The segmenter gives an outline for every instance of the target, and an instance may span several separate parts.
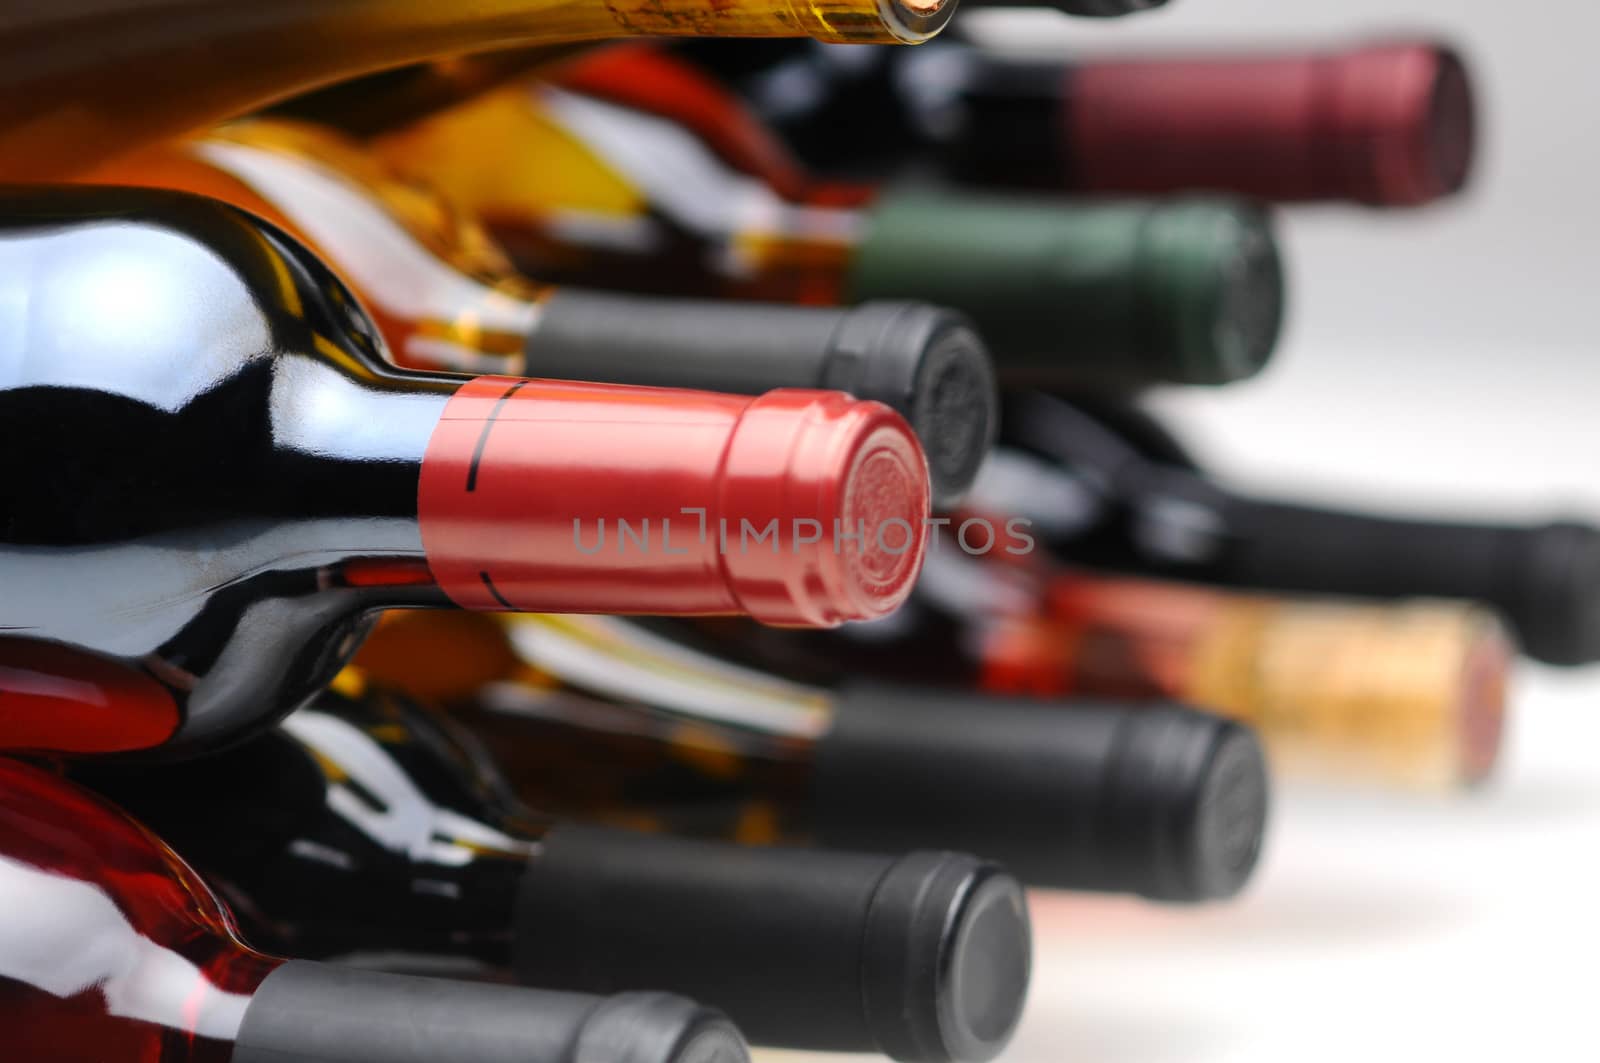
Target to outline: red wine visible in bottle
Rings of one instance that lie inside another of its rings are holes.
[[[117,800],[180,850],[241,913],[249,940],[309,958],[361,953],[365,965],[404,966],[411,956],[469,964],[475,971],[549,988],[607,992],[653,987],[687,994],[727,1012],[758,1043],[800,1048],[885,1052],[903,1060],[949,1063],[987,1059],[1003,1047],[1020,1012],[1029,970],[1029,926],[1021,885],[998,866],[964,854],[924,852],[894,855],[748,847],[598,829],[550,820],[521,806],[483,748],[460,728],[400,696],[369,687],[358,697],[329,692],[267,734],[221,754],[151,771],[86,765],[80,777]],[[966,999],[961,988],[976,976],[989,984],[981,999]],[[923,956],[940,957],[931,977],[918,966]],[[752,955],[765,965],[761,978],[749,977]],[[868,940],[874,942],[873,963],[863,962]]]
[[[0,1018],[7,1058],[40,1063],[409,1063],[445,1058],[462,1063],[562,1063],[603,1056],[647,1063],[736,1063],[747,1058],[740,1036],[725,1018],[682,998],[654,992],[610,998],[388,974],[264,956],[239,941],[231,915],[188,866],[152,833],[102,799],[44,769],[0,759]]]

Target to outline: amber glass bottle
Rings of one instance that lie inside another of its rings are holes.
[[[285,96],[344,78],[446,55],[500,47],[645,35],[810,36],[841,42],[917,42],[939,31],[955,9],[955,0],[629,0],[482,0],[468,5],[431,0],[334,0],[264,4],[251,0],[55,0],[10,6],[0,18],[0,52],[9,58],[0,74],[0,176],[9,181],[43,180],[74,173],[127,149],[231,117]]]
[[[458,207],[485,222],[522,269],[543,279],[626,290],[833,305],[884,298],[923,299],[966,312],[990,346],[1001,378],[1058,385],[1220,384],[1251,376],[1270,359],[1281,324],[1285,282],[1270,218],[1248,203],[1223,199],[1079,204],[872,187],[813,187],[781,164],[781,150],[692,68],[654,52],[655,62],[623,101],[531,80],[511,84],[374,141],[375,151],[399,172],[434,185]],[[650,112],[636,98],[660,93],[727,118],[709,127]]]
[[[748,1058],[739,1033],[723,1016],[681,997],[638,992],[603,1000],[588,995],[399,975],[265,955],[241,942],[232,915],[189,866],[160,839],[109,802],[59,776],[19,761],[0,759],[0,921],[0,1013],[7,1059],[43,1063],[403,1063],[424,1059],[488,1063],[514,1058],[529,1063],[568,1063],[575,1059],[623,1058],[640,1063],[740,1063]]]
[[[210,133],[131,154],[91,172],[88,181],[175,188],[217,197],[280,224],[321,254],[369,308],[396,362],[404,367],[707,389],[752,395],[777,387],[827,387],[885,403],[908,419],[923,442],[936,506],[949,506],[969,488],[996,432],[997,399],[986,346],[959,313],[923,304],[885,300],[847,309],[655,298],[536,284],[518,275],[480,224],[419,184],[402,180],[354,140],[309,123],[278,118],[240,121]]]
[[[381,680],[433,701],[490,749],[524,800],[550,811],[624,827],[761,844],[814,843],[853,849],[956,848],[1003,862],[1029,885],[1137,894],[1157,899],[1191,901],[1232,895],[1249,878],[1260,845],[1269,788],[1259,750],[1249,729],[1176,705],[1067,704],[850,681],[831,689],[791,682],[702,653],[622,619],[520,614],[482,623],[469,617],[390,613],[342,683]]]

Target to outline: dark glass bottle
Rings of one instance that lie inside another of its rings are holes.
[[[486,223],[524,271],[547,280],[661,294],[699,295],[831,305],[882,299],[923,299],[967,313],[988,343],[1002,378],[1078,387],[1167,382],[1219,385],[1258,373],[1276,346],[1284,298],[1284,278],[1270,218],[1250,203],[1230,200],[1070,203],[863,186],[813,187],[730,96],[692,66],[665,52],[637,49],[608,51],[564,69],[561,87],[534,80],[516,82],[373,141],[375,150],[397,171],[438,188],[456,207]]]
[[[953,847],[1000,860],[1031,885],[1140,894],[1165,901],[1226,897],[1241,888],[1253,869],[1266,815],[1267,783],[1259,749],[1249,730],[1202,713],[1169,705],[1039,704],[1028,700],[854,682],[832,691],[741,668],[619,619],[516,614],[497,621],[465,614],[390,614],[358,660],[358,671],[435,701],[493,752],[524,799],[545,809],[621,827],[736,840],[746,844],[811,843],[872,850]]]
[[[923,545],[870,533],[836,550],[825,535],[799,549],[723,550],[718,520],[775,530],[787,548],[794,516],[823,528],[902,521],[915,530],[927,509],[926,465],[911,430],[887,408],[826,391],[777,391],[753,400],[707,393],[398,371],[387,364],[370,322],[335,276],[289,237],[236,209],[196,197],[145,189],[17,191],[0,198],[0,260],[14,281],[0,317],[0,627],[25,700],[42,710],[75,680],[59,655],[97,654],[143,672],[169,694],[172,711],[131,746],[188,753],[235,738],[284,714],[328,682],[358,642],[372,609],[390,606],[712,612],[748,610],[785,623],[825,623],[890,608],[908,591]],[[101,736],[34,714],[23,729],[28,748],[103,752]],[[633,551],[620,541],[622,520],[633,530]],[[104,716],[117,707],[88,691]]]
[[[924,444],[936,505],[947,506],[965,492],[994,437],[997,401],[992,367],[984,344],[961,314],[915,303],[882,301],[847,309],[760,305],[650,298],[542,285],[520,277],[475,219],[452,211],[423,187],[398,179],[358,143],[316,126],[282,119],[255,119],[123,158],[88,175],[93,182],[163,187],[213,196],[279,224],[323,257],[369,308],[396,362],[407,368],[700,388],[752,395],[780,387],[827,387],[886,404],[908,419]]]
[[[1573,666],[1600,660],[1600,528],[1569,520],[1531,526],[1358,513],[1238,494],[1101,418],[1047,395],[1010,396],[1003,408],[1005,450],[993,457],[972,497],[973,506],[1032,518],[1034,534],[1063,559],[1100,568],[1242,588],[1331,594],[1378,599],[1429,597],[1478,601],[1504,615],[1525,654],[1546,663]]]
[[[1475,149],[1476,110],[1470,69],[1453,48],[1433,41],[1397,40],[1305,52],[1123,55],[1069,61],[1016,58],[948,39],[916,50],[840,48],[806,42],[684,42],[672,50],[722,78],[810,168],[831,176],[878,177],[910,173],[999,187],[1048,189],[1098,195],[1150,195],[1220,191],[1278,202],[1347,201],[1386,207],[1417,206],[1459,193],[1470,179]]]
[[[8,1057],[35,1063],[409,1063],[442,1057],[467,1063],[501,1063],[509,1047],[530,1063],[567,1063],[599,1053],[640,1063],[734,1063],[747,1058],[740,1036],[727,1020],[682,998],[644,992],[611,998],[402,976],[271,957],[242,944],[230,914],[189,866],[153,834],[101,798],[40,768],[4,758],[0,763],[0,952],[0,1014]]]
[[[885,1052],[916,1063],[978,1063],[1002,1049],[1016,1023],[1028,983],[1029,931],[1022,887],[997,866],[957,853],[875,854],[759,849],[599,830],[551,821],[522,807],[482,746],[458,727],[393,694],[366,688],[357,696],[327,693],[274,730],[235,750],[154,772],[92,767],[81,776],[159,831],[229,899],[250,940],[304,957],[358,956],[365,966],[455,962],[480,975],[507,976],[547,988],[609,992],[655,987],[693,995],[725,1010],[758,1042],[794,1047]],[[982,1000],[965,999],[961,987],[980,975],[989,981]],[[932,978],[917,972],[924,956],[940,957]],[[749,977],[753,955],[768,966],[762,978]],[[865,940],[875,940],[872,966],[862,960]]]

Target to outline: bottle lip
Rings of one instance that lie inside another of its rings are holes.
[[[1259,373],[1269,362],[1279,342],[1285,316],[1286,284],[1282,260],[1269,213],[1244,201],[1197,197],[1167,203],[1150,212],[1141,242],[1140,283],[1151,310],[1148,356],[1157,363],[1165,362],[1166,378],[1194,385],[1222,385],[1247,379]]]
[[[1023,1011],[1032,970],[1031,926],[1026,897],[1019,880],[999,866],[959,852],[915,851],[900,858],[880,880],[869,908],[862,965],[864,1004],[880,1050],[896,1059],[946,1060],[950,1063],[981,1063],[998,1055],[1012,1038]]]
[[[1512,551],[1514,573],[1495,601],[1516,633],[1522,649],[1529,657],[1547,664],[1571,667],[1600,661],[1600,529],[1578,520],[1564,520],[1530,529]]]
[[[961,0],[878,0],[878,9],[883,25],[895,39],[905,43],[921,43],[939,34],[950,21]],[[841,36],[840,41],[848,42],[854,38]]]
[[[916,432],[928,462],[935,510],[945,510],[960,501],[971,487],[997,436],[999,419],[999,395],[994,367],[987,346],[965,314],[928,303],[873,299],[845,311],[831,340],[824,386],[837,386],[860,398],[881,401],[902,413]]]
[[[721,1012],[675,994],[660,992],[624,992],[603,999],[579,1032],[574,1059],[605,1059],[623,1063],[748,1063],[750,1057],[745,1041],[737,1027]]]
[[[1470,180],[1477,143],[1477,107],[1469,70],[1458,52],[1443,44],[1419,42],[1374,45],[1327,58],[1333,77],[1329,120],[1346,152],[1346,165],[1356,161],[1363,171],[1350,176],[1366,187],[1352,191],[1378,205],[1418,206],[1460,192]]]
[[[912,423],[923,443],[934,491],[934,505],[941,509],[956,505],[971,487],[998,434],[998,387],[992,362],[980,335],[962,318],[946,314],[933,331],[923,351],[913,388]]]
[[[1494,614],[1486,610],[1474,610],[1469,620],[1470,632],[1461,665],[1455,719],[1457,729],[1460,782],[1469,786],[1481,784],[1493,773],[1504,745],[1508,690],[1514,659],[1514,650],[1505,627]]]
[[[1131,720],[1113,800],[1124,822],[1142,825],[1130,833],[1126,856],[1143,869],[1142,895],[1155,900],[1196,902],[1227,899],[1237,894],[1251,878],[1261,853],[1270,808],[1270,781],[1264,752],[1253,730],[1240,724],[1178,705],[1147,708]]]
[[[740,419],[727,449],[722,472],[721,512],[738,515],[739,523],[719,552],[728,586],[744,610],[756,619],[774,625],[829,626],[888,615],[908,597],[921,566],[926,543],[930,485],[926,459],[913,431],[900,415],[881,403],[859,401],[839,392],[781,389],[754,399]],[[759,532],[775,518],[778,538],[771,545],[745,537],[746,520]],[[771,475],[774,448],[786,448],[781,475]]]
[[[941,965],[946,974],[940,997],[940,1025],[954,1057],[961,1060],[986,1060],[994,1057],[1009,1043],[1020,1021],[1031,975],[1031,926],[1025,893],[1017,879],[991,864],[978,871],[953,915]]]

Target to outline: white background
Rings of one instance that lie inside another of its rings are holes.
[[[1294,211],[1283,223],[1293,282],[1293,316],[1281,359],[1262,380],[1221,392],[1161,395],[1159,402],[1214,468],[1236,484],[1327,499],[1533,517],[1568,511],[1600,519],[1600,103],[1600,5],[1584,0],[1175,0],[1160,13],[1095,25],[1042,13],[962,16],[983,35],[1069,52],[1226,41],[1353,41],[1395,29],[1442,33],[1462,46],[1477,71],[1487,117],[1480,179],[1466,200],[1408,215],[1327,208]],[[1525,668],[1519,676],[1509,756],[1498,781],[1484,793],[1437,799],[1283,788],[1262,873],[1242,902],[1209,910],[1161,910],[1129,901],[1038,895],[1035,991],[1007,1063],[1384,1063],[1599,1060],[1600,874],[1600,673]]]

